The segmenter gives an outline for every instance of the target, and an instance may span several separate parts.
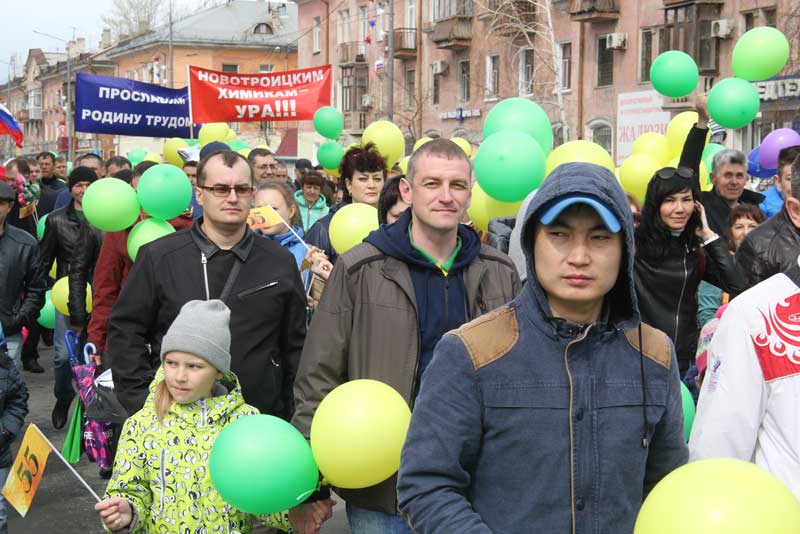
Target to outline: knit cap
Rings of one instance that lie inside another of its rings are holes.
[[[87,167],[75,167],[68,177],[68,185],[70,189],[80,182],[88,182],[92,183],[98,179],[97,175],[94,170]]]
[[[220,300],[194,300],[187,302],[183,306],[162,340],[160,357],[163,363],[164,354],[177,351],[189,353],[204,359],[224,374],[229,372],[231,359],[230,350],[231,337],[229,328],[230,316],[230,309]]]

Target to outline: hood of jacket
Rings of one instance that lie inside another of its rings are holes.
[[[275,241],[282,246],[289,248],[301,242],[300,238],[304,237],[304,232],[302,228],[298,226],[291,226],[295,233],[288,231],[284,233],[275,235],[269,235],[259,231],[259,234],[264,237]]]
[[[303,193],[302,189],[295,191],[294,196],[295,200],[299,207],[306,208],[310,208],[309,207]],[[320,211],[324,211],[327,205],[324,195],[320,195],[314,205],[310,207],[311,209]]]
[[[578,193],[592,196],[609,208],[621,223],[624,240],[623,256],[617,281],[605,300],[609,323],[624,330],[637,326],[640,320],[634,280],[634,229],[632,216],[626,196],[614,175],[607,168],[587,163],[567,163],[556,168],[545,180],[529,203],[522,225],[520,244],[526,258],[527,282],[523,291],[532,292],[544,316],[552,316],[546,295],[537,278],[534,269],[535,259],[533,255],[533,237],[536,223],[547,208],[564,196]]]
[[[386,255],[396,258],[408,264],[435,271],[439,270],[435,265],[412,246],[408,230],[411,223],[411,210],[407,208],[394,224],[384,225],[371,233],[363,240],[373,245]],[[457,234],[461,241],[461,246],[450,271],[458,271],[470,264],[480,253],[481,243],[477,233],[461,223],[458,227]]]

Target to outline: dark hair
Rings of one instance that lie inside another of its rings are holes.
[[[780,173],[785,166],[790,165],[800,156],[800,145],[796,145],[794,146],[786,147],[779,151],[777,172]]]
[[[395,176],[386,181],[381,191],[379,198],[377,207],[379,224],[388,224],[387,217],[389,212],[397,203],[400,198],[400,191],[399,186],[401,178],[400,176]]]
[[[325,182],[324,178],[319,172],[315,171],[307,171],[302,175],[301,182],[302,187],[303,186],[307,185],[318,186],[321,190]]]
[[[699,190],[694,187],[697,181],[693,178],[684,178],[676,174],[666,179],[659,177],[657,173],[648,184],[644,204],[641,211],[642,215],[641,223],[635,232],[636,254],[648,259],[658,261],[666,256],[671,236],[671,232],[661,218],[660,207],[666,197],[689,190],[696,202],[700,197]],[[680,237],[684,244],[691,249],[699,247],[699,240],[694,232],[700,223],[699,212],[695,209]]]
[[[38,154],[37,154],[36,158],[37,162],[40,158],[49,159],[55,164],[55,157],[51,152],[47,151],[43,151]]]
[[[454,160],[461,160],[467,163],[469,167],[469,176],[471,177],[473,166],[472,161],[466,154],[461,147],[449,139],[437,138],[422,145],[411,157],[408,162],[406,173],[406,178],[410,184],[416,171],[417,161],[422,157],[427,155]]]
[[[17,173],[25,175],[30,174],[31,170],[28,160],[24,158],[16,158],[6,163],[6,168],[10,167],[13,164],[15,164],[17,168]]]
[[[192,167],[197,168],[198,166],[198,162],[196,161],[186,161],[182,166],[182,168],[188,167]]]
[[[763,213],[757,205],[749,204],[740,204],[731,209],[728,220],[728,225],[725,231],[726,233],[726,238],[730,251],[735,253],[736,247],[733,238],[732,231],[733,227],[738,220],[744,218],[750,219],[759,225],[765,221],[765,217]]]
[[[101,166],[105,163],[104,162],[102,158],[96,154],[92,152],[89,152],[77,158],[76,162],[77,166],[80,166],[82,162],[86,159],[90,158],[94,158],[98,160]]]
[[[158,164],[152,161],[147,160],[139,163],[134,167],[132,173],[132,177],[140,177],[150,168]]]
[[[274,190],[279,192],[284,199],[286,205],[290,208],[294,205],[294,214],[289,222],[290,225],[302,227],[302,221],[299,208],[294,197],[294,191],[288,184],[281,181],[267,180],[262,180],[258,185],[256,189],[256,193],[267,190]]]
[[[254,148],[248,153],[247,159],[251,164],[255,164],[255,157],[262,157],[274,155],[271,151],[263,148]]]
[[[348,204],[352,202],[352,198],[346,186],[346,180],[352,180],[354,172],[381,172],[384,180],[386,180],[387,174],[386,162],[383,157],[378,151],[374,143],[368,143],[365,147],[357,146],[353,147],[346,151],[341,161],[339,168],[340,177],[339,186],[343,191],[343,203]]]
[[[126,167],[131,168],[132,166],[130,161],[126,158],[122,156],[117,155],[109,158],[105,163],[106,169],[112,165],[122,168]]]
[[[130,184],[132,180],[133,176],[133,172],[131,169],[123,168],[114,173],[112,177],[120,179]]]
[[[321,194],[325,197],[326,203],[329,207],[332,205],[335,199],[336,185],[335,183],[327,180],[324,180],[321,190]]]
[[[223,151],[213,152],[202,159],[199,163],[197,169],[197,174],[196,178],[198,186],[202,186],[205,182],[205,167],[212,158],[217,157],[221,157],[224,165],[232,169],[239,161],[245,162],[248,166],[250,178],[250,183],[253,184],[255,179],[253,168],[249,160],[240,154],[229,150],[225,150]]]

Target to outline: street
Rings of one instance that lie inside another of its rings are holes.
[[[78,534],[100,533],[104,531],[94,509],[95,500],[58,458],[55,454],[51,454],[47,461],[45,473],[27,516],[23,519],[10,505],[8,512],[10,534],[41,534],[45,533]],[[28,423],[35,423],[59,450],[63,443],[69,424],[60,430],[54,430],[51,421],[51,413],[54,403],[53,390],[52,348],[41,346],[39,350],[41,355],[40,363],[46,370],[45,374],[22,373],[30,394],[29,403],[29,414],[25,426],[12,447],[15,455]],[[99,477],[97,467],[82,455],[79,463],[74,467],[99,496],[103,495],[107,482]],[[349,534],[342,500],[338,498],[333,518],[326,523],[321,530],[322,534]]]

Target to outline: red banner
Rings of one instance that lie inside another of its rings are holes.
[[[251,74],[225,73],[189,65],[189,77],[190,113],[194,123],[222,122],[281,121],[311,120],[317,109],[331,104],[331,65],[282,72]]]

